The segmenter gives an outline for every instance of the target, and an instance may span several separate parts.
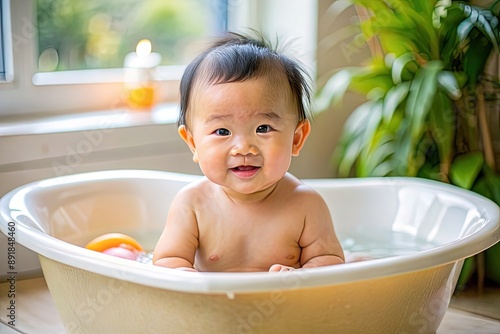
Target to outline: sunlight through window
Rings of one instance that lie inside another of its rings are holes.
[[[126,54],[134,50],[138,42],[143,39],[151,40],[152,50],[161,54],[163,62],[159,65],[187,64],[196,52],[205,46],[208,38],[225,29],[227,0],[212,1],[190,0],[177,1],[173,0],[114,0],[110,1],[92,0],[37,0],[38,50],[38,63],[39,71],[43,72],[88,69],[122,68]]]

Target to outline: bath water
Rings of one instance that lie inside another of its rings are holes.
[[[429,242],[406,233],[378,230],[373,230],[368,232],[364,231],[354,235],[344,236],[339,236],[343,248],[346,256],[346,262],[353,262],[397,256],[407,255],[435,248],[438,244]],[[152,263],[153,248],[161,232],[159,230],[158,234],[152,233],[140,232],[132,231],[119,231],[122,233],[127,234],[135,238],[147,249],[147,253],[140,255],[137,260],[142,263],[148,264]],[[77,240],[65,240],[75,244],[84,246],[92,237],[85,238],[79,235],[79,242],[74,242]]]
[[[352,262],[372,259],[376,259],[397,256],[407,255],[431,249],[439,245],[418,238],[407,233],[380,231],[371,231],[368,233],[365,232],[358,235],[341,238],[341,243],[345,253],[347,262]]]
[[[346,262],[355,262],[397,256],[407,255],[431,249],[439,245],[415,237],[407,233],[391,232],[379,232],[373,231],[356,236],[351,236],[340,239],[345,253]],[[139,256],[138,261],[146,264],[152,262],[152,252]]]

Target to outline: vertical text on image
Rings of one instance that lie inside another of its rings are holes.
[[[7,275],[9,276],[8,281],[7,298],[8,296],[8,305],[6,309],[7,313],[8,323],[11,326],[15,326],[16,318],[16,278],[17,274],[16,269],[16,229],[15,222],[8,222],[7,241],[7,264],[8,270]]]

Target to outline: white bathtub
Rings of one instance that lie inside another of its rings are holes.
[[[0,201],[1,229],[4,234],[14,233],[15,241],[38,253],[46,281],[68,333],[369,333],[435,333],[445,313],[464,259],[487,248],[500,240],[499,209],[496,204],[478,195],[449,185],[420,179],[398,178],[383,178],[304,181],[322,194],[329,205],[338,234],[346,251],[374,254],[378,259],[335,266],[278,273],[194,273],[146,265],[81,248],[95,236],[110,232],[129,233],[148,249],[152,249],[162,229],[172,197],[182,186],[199,177],[195,176],[153,171],[108,171],[67,176],[32,183],[8,193]]]

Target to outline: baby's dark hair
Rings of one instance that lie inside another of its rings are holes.
[[[200,79],[205,80],[210,84],[240,82],[256,78],[272,75],[270,71],[281,71],[288,81],[294,99],[297,105],[299,122],[310,117],[309,110],[311,99],[311,90],[307,80],[309,78],[307,73],[297,61],[276,51],[266,39],[260,34],[255,38],[235,33],[227,33],[227,35],[221,38],[191,62],[187,67],[181,80],[180,87],[181,104],[178,125],[186,125],[186,115],[188,110],[193,87],[196,81]]]

